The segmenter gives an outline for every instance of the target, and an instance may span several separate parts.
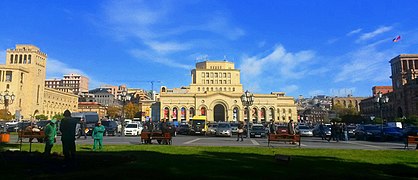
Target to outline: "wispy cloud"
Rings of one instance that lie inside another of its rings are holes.
[[[163,64],[164,65],[176,67],[187,67],[181,63],[185,60],[180,60],[172,59],[171,54],[184,51],[188,51],[197,47],[205,46],[207,44],[201,43],[196,43],[196,41],[203,41],[206,39],[193,39],[199,36],[187,36],[191,31],[195,34],[204,33],[210,42],[214,36],[223,39],[235,40],[244,35],[245,31],[233,24],[229,18],[228,13],[220,10],[210,10],[204,9],[196,14],[196,11],[191,12],[183,10],[190,6],[196,5],[192,3],[176,3],[168,1],[111,1],[103,6],[105,17],[104,22],[111,27],[111,34],[117,39],[124,41],[135,41],[141,46],[128,51],[136,57],[139,53],[143,55],[141,61],[145,60]],[[168,58],[170,63],[165,63]],[[140,52],[136,49],[142,49]]]
[[[311,90],[313,91],[309,91],[308,94],[310,96],[325,95],[325,91],[321,90]]]
[[[393,27],[389,26],[383,26],[385,27],[380,27],[377,29],[371,32],[366,33],[362,34],[356,42],[359,42],[367,40],[375,37],[380,34],[387,32],[393,29]]]
[[[288,85],[289,86],[285,86],[283,89],[284,92],[288,93],[292,93],[298,90],[300,88],[296,85]]]
[[[383,79],[387,79],[390,75],[390,67],[388,66],[388,62],[389,58],[394,56],[395,52],[388,50],[377,50],[377,46],[365,46],[361,48],[348,53],[339,58],[346,60],[346,64],[342,64],[340,71],[336,75],[333,82],[340,82],[347,81],[353,83],[363,81],[382,81]]]
[[[331,96],[345,97],[349,95],[355,95],[356,89],[355,87],[352,87],[348,88],[331,88],[329,93],[330,93]]]
[[[350,31],[350,32],[346,34],[346,36],[350,36],[361,32],[362,30],[363,29],[359,28],[357,29],[356,29],[352,31]]]
[[[51,58],[48,58],[47,62],[46,73],[46,78],[49,79],[57,78],[58,79],[62,79],[63,77],[63,75],[72,74],[70,73],[78,74],[82,75],[88,78],[89,78],[89,87],[99,87],[100,84],[104,84],[102,82],[98,81],[94,78],[90,76],[86,73],[80,69],[75,68],[71,67],[67,64],[59,60]]]

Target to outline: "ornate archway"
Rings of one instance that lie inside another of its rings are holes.
[[[224,121],[226,120],[225,113],[225,108],[222,104],[218,104],[214,106],[214,120],[215,122],[220,121]]]

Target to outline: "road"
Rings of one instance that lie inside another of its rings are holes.
[[[318,137],[302,137],[301,142],[301,148],[315,148],[338,149],[355,149],[378,150],[404,150],[404,142],[383,142],[361,141],[352,140],[348,141],[344,141],[336,142],[334,141],[328,142]],[[236,141],[236,137],[218,137],[196,136],[177,135],[176,137],[173,137],[173,145],[180,146],[230,146],[253,147],[267,147],[267,138],[250,138],[252,139],[244,138],[244,142]],[[140,137],[114,136],[105,136],[103,142],[104,144],[113,145],[141,145]],[[272,147],[284,147],[297,148],[300,146],[282,142],[273,142],[269,144]],[[82,138],[76,140],[76,144],[93,144],[93,140],[90,136],[86,139]],[[9,142],[17,142],[17,135],[12,135]],[[61,144],[60,137],[57,137],[57,144]],[[28,139],[24,139],[24,142],[28,143]]]

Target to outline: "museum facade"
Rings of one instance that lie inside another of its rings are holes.
[[[243,86],[240,82],[240,70],[234,68],[234,63],[226,61],[204,61],[196,64],[196,68],[191,71],[192,81],[190,85],[186,87],[176,88],[170,89],[164,86],[160,87],[160,93],[158,99],[161,119],[168,119],[169,121],[188,122],[194,115],[204,115],[209,122],[214,122],[247,121],[247,110],[240,100],[244,92]],[[277,123],[287,123],[290,119],[297,120],[297,111],[293,96],[285,96],[285,92],[273,92],[270,94],[260,94],[254,93],[254,103],[249,107],[250,111],[250,121],[254,123],[260,123],[273,121]]]

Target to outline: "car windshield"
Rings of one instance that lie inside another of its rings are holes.
[[[252,129],[255,130],[264,130],[264,127],[262,126],[253,126]]]
[[[307,126],[299,126],[299,129],[311,129]]]
[[[218,128],[230,128],[230,125],[228,124],[218,124]]]
[[[95,123],[99,121],[99,117],[96,115],[85,115],[86,121],[86,123]]]
[[[137,128],[138,126],[138,124],[129,124],[125,127],[128,128]]]
[[[234,123],[229,125],[231,125],[231,127],[238,127],[239,124]]]

